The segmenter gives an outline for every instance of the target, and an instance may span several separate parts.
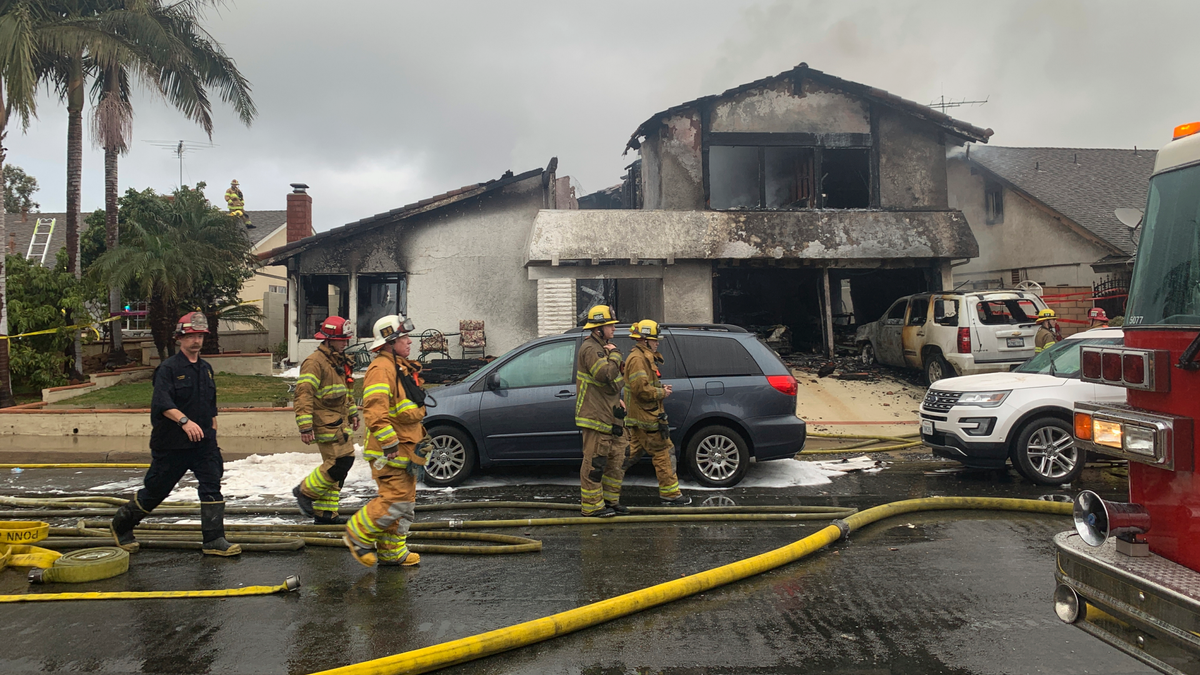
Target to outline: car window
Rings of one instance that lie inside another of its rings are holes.
[[[905,311],[907,304],[907,299],[903,299],[896,302],[889,310],[886,317],[888,319],[898,319],[902,321],[904,318]]]
[[[984,300],[976,304],[976,312],[980,323],[986,325],[1004,325],[1034,323],[1038,310],[1036,305],[1032,301],[1021,299],[994,299],[992,300]]]
[[[670,340],[664,339],[659,341],[659,351],[663,356],[663,363],[659,364],[660,379],[671,379],[685,377],[679,370],[673,351]],[[628,337],[614,337],[612,342],[624,356],[628,356],[634,345],[634,341]]]
[[[568,385],[574,382],[576,344],[574,340],[562,340],[535,347],[520,354],[497,370],[500,383],[502,389],[558,385]]]
[[[1090,346],[1103,345],[1107,346],[1123,344],[1123,338],[1085,338],[1060,341],[1014,369],[1014,372],[1029,373],[1052,374],[1058,377],[1069,378],[1078,378],[1080,370],[1081,346],[1086,345]]]
[[[935,313],[934,318],[935,322],[941,325],[952,326],[956,326],[958,322],[958,311],[959,303],[958,299],[940,298],[935,301]]]
[[[719,336],[675,335],[675,341],[689,377],[716,377],[754,375],[761,375],[762,371],[746,348],[735,339]]]
[[[924,325],[927,321],[929,298],[915,298],[911,301],[910,308],[908,325]]]

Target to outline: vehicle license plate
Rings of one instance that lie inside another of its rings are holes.
[[[934,432],[934,426],[932,421],[928,420],[921,420],[921,433],[924,435],[932,435]]]
[[[1007,338],[1007,346],[1011,348],[1012,347],[1024,347],[1024,337],[1019,337],[1013,338],[1009,337],[1011,338]]]

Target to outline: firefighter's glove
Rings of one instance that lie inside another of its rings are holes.
[[[613,424],[612,427],[611,433],[613,436],[618,438],[622,436],[624,427],[623,425]]]
[[[407,468],[408,473],[414,477],[417,481],[423,481],[425,470],[424,468],[428,461],[428,456],[433,448],[433,441],[429,436],[425,436],[421,441],[416,444],[413,455]]]
[[[665,412],[658,415],[659,432],[662,438],[665,440],[669,439],[669,422]]]
[[[381,448],[384,457],[375,459],[372,464],[375,469],[382,471],[387,467],[387,460],[392,460],[399,454],[400,446],[398,441],[390,445]]]

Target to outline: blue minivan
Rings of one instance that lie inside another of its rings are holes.
[[[797,382],[775,352],[746,330],[732,325],[663,325],[659,348],[665,360],[660,367],[662,381],[673,386],[673,394],[664,401],[675,446],[681,451],[680,463],[698,483],[711,487],[730,487],[741,481],[750,462],[794,457],[805,444],[806,426],[796,412]],[[425,425],[434,442],[426,469],[425,484],[432,486],[453,486],[461,483],[476,470],[490,467],[544,464],[579,464],[582,460],[581,434],[574,424],[576,354],[586,332],[575,328],[567,333],[535,339],[496,359],[461,382],[432,390]],[[626,355],[632,347],[627,325],[619,326],[613,343]]]

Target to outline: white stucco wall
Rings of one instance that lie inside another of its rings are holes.
[[[985,177],[981,171],[972,176],[970,167],[960,156],[947,160],[947,181],[950,207],[962,210],[978,243],[980,255],[968,263],[953,268],[954,284],[975,280],[1002,279],[1005,285],[1011,285],[1011,273],[1013,269],[1021,270],[1021,280],[1029,279],[1047,285],[1089,286],[1103,276],[1092,271],[1089,265],[1113,251],[1084,237],[1043,207],[1036,205],[1020,194],[1005,188],[1003,196],[1004,219],[1002,223],[988,225],[986,219],[984,192]]]
[[[712,262],[706,261],[681,261],[663,268],[664,315],[665,323],[711,323],[713,319],[713,277]]]
[[[805,80],[802,93],[796,95],[790,81],[777,81],[766,87],[750,90],[717,102],[713,107],[710,125],[711,132],[729,132],[870,133],[870,117],[867,105],[863,100],[830,88],[825,88],[811,80]]]

